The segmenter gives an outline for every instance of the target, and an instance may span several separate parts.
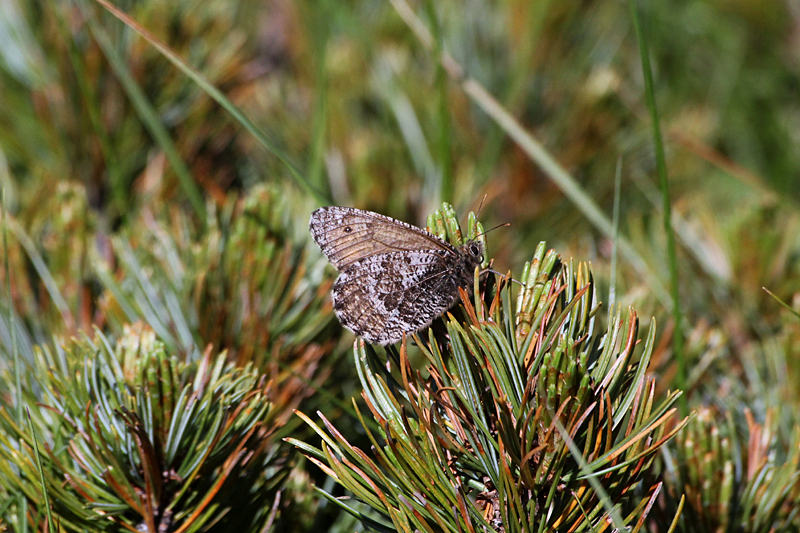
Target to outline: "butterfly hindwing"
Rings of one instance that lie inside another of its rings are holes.
[[[342,271],[332,290],[334,310],[343,325],[358,335],[373,343],[385,344],[399,340],[404,332],[417,331],[429,325],[436,318],[452,306],[458,296],[458,286],[443,263],[455,260],[440,251],[410,251],[373,255],[352,264]]]

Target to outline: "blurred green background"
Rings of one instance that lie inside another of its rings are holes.
[[[566,258],[592,262],[602,301],[633,305],[645,322],[654,316],[660,325],[655,359],[663,389],[675,389],[668,250],[639,48],[627,2],[482,1],[440,2],[297,0],[172,2],[124,1],[114,4],[209,80],[265,135],[259,139],[151,44],[97,3],[80,0],[48,3],[7,0],[0,4],[0,180],[8,213],[11,295],[6,289],[9,272],[2,268],[1,307],[5,318],[11,302],[19,315],[23,347],[98,329],[114,336],[137,315],[178,353],[202,352],[206,341],[250,361],[268,352],[290,360],[315,345],[314,361],[339,361],[353,339],[332,320],[326,297],[332,274],[307,236],[308,216],[320,204],[338,204],[372,210],[422,226],[428,213],[449,201],[463,217],[484,202],[480,217],[486,227],[511,223],[488,237],[495,270],[518,272],[542,239]],[[773,409],[777,449],[785,449],[800,410],[800,322],[761,287],[798,309],[800,299],[800,6],[792,0],[640,2],[638,8],[649,49],[669,179],[677,253],[689,407],[711,406],[746,432],[745,408],[762,424]],[[257,246],[262,237],[276,250],[294,250],[277,269],[289,279],[301,260],[304,275],[280,301],[312,324],[297,334],[295,318],[267,313],[281,336],[258,333],[266,314],[242,321],[237,313],[249,304],[236,280],[261,275],[258,262],[234,255]],[[490,100],[473,87],[480,87],[569,174],[588,201],[564,193],[547,167],[510,136],[512,126],[485,112]],[[342,401],[358,393],[358,383],[345,363],[319,372],[317,385]],[[585,216],[594,207],[610,220],[618,208],[617,238]],[[469,81],[455,78],[435,60],[440,49],[451,55]],[[230,242],[246,220],[267,229]],[[243,329],[260,339],[256,350],[240,337]],[[10,347],[9,323],[4,317],[0,341]],[[427,47],[415,24],[433,33]],[[147,299],[150,281],[161,298]],[[170,290],[185,316],[171,308]],[[616,251],[623,240],[634,255]]]

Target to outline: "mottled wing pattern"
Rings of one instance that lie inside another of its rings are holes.
[[[448,243],[425,231],[401,221],[375,213],[347,207],[331,206],[317,209],[312,215],[309,226],[312,236],[323,252],[337,269],[342,271],[355,262],[373,255],[398,251],[429,250],[438,249],[456,253],[456,249]]]
[[[314,239],[331,262],[341,272],[332,289],[334,310],[343,325],[368,341],[384,345],[401,340],[404,333],[416,332],[427,326],[456,302],[459,286],[469,289],[475,268],[482,260],[482,246],[475,240],[457,248],[425,231],[400,221],[374,213],[346,207],[331,206],[318,209],[312,214],[309,227]]]
[[[398,342],[404,333],[415,332],[427,326],[454,304],[458,296],[457,276],[452,271],[458,261],[458,256],[439,250],[421,250],[373,255],[357,262],[342,272],[333,287],[334,310],[343,325],[369,342],[383,344]]]

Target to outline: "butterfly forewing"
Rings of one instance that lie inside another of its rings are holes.
[[[446,242],[425,231],[400,221],[375,213],[347,207],[333,206],[318,209],[312,214],[310,225],[311,234],[324,253],[335,267],[341,271],[351,264],[372,255],[400,251],[443,249],[455,252],[454,248]]]

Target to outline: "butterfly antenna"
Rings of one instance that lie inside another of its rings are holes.
[[[479,220],[481,211],[482,211],[482,207],[487,197],[487,194],[484,194],[484,195],[479,205],[479,207],[476,216],[476,220]]]
[[[525,285],[521,282],[511,277],[506,274],[504,274],[491,268],[486,268],[481,271],[482,273],[485,272],[489,272],[493,273],[502,278],[506,278],[512,282],[519,284],[520,286],[524,286]]]
[[[488,195],[484,194],[483,198],[482,198],[478,208],[477,213],[475,216],[475,229],[477,232],[477,225],[480,218],[480,214],[482,210],[482,207]],[[476,239],[480,235],[477,235],[473,238]],[[471,232],[472,228],[470,228]]]
[[[511,224],[507,222],[506,223],[500,224],[490,229],[478,234],[474,237],[476,239],[496,229],[503,227],[510,226]]]
[[[476,235],[475,235],[474,239],[477,239],[482,236],[490,232],[502,227],[506,227],[512,225],[507,222],[498,225],[490,229]],[[506,275],[501,273],[500,272],[490,268],[482,270],[485,272],[491,272],[501,277],[506,277]],[[484,195],[478,210],[478,214],[476,216],[476,221],[478,218],[483,204],[487,196],[488,195]],[[517,280],[508,276],[507,279],[520,285],[523,286],[523,284]]]

